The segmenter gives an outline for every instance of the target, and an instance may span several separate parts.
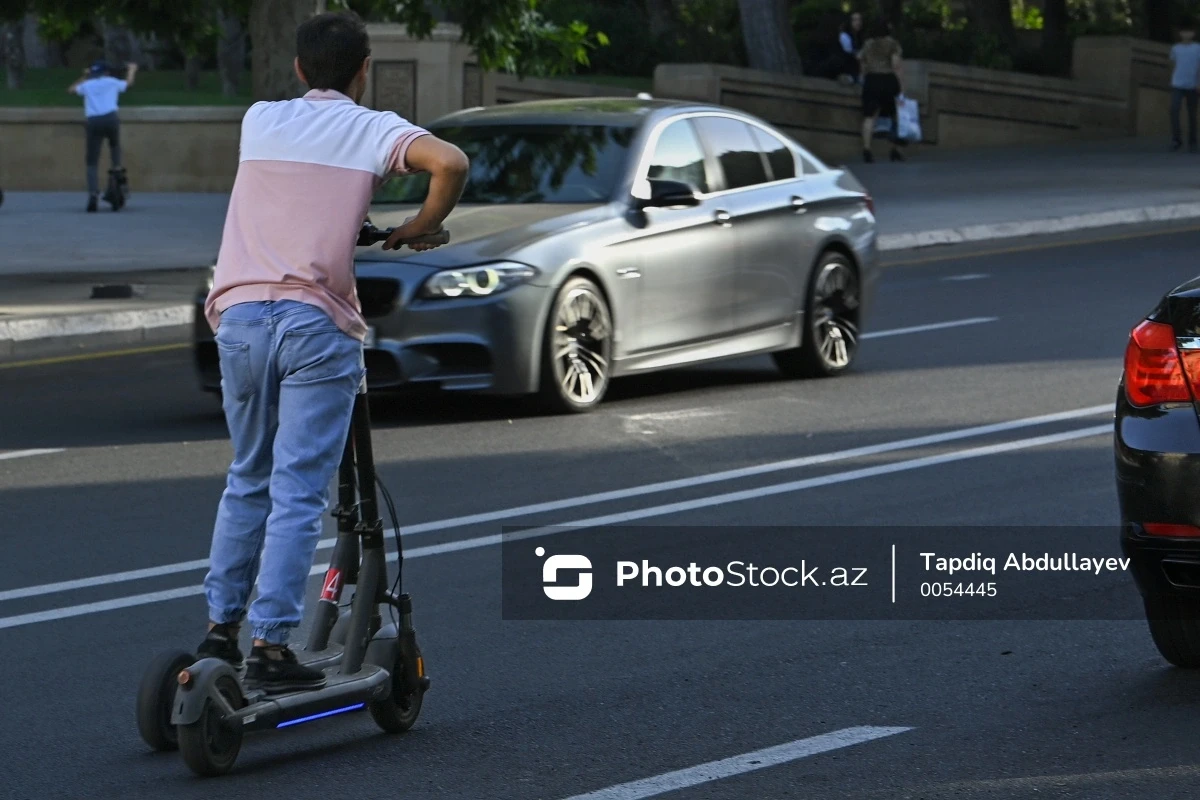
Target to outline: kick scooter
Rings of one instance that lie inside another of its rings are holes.
[[[403,556],[396,513],[389,493],[375,475],[365,378],[355,399],[351,423],[338,473],[338,503],[332,513],[338,522],[338,534],[314,614],[315,619],[305,648],[297,652],[298,661],[326,673],[326,684],[322,688],[268,695],[261,690],[247,688],[235,667],[217,657],[197,660],[194,654],[180,649],[161,653],[147,666],[137,698],[137,725],[144,741],[157,751],[179,750],[187,765],[200,776],[219,776],[232,770],[246,733],[281,729],[366,708],[378,726],[389,733],[405,732],[415,723],[430,683],[412,623],[412,600],[401,587]],[[397,552],[397,575],[389,590],[384,532],[375,489],[377,482],[391,514]],[[393,231],[376,229],[369,222],[364,225],[357,245],[366,246],[386,239]],[[447,230],[404,242],[445,244],[450,239]],[[356,586],[350,603],[342,604],[340,598],[346,585]],[[381,607],[386,607],[390,619],[385,625]]]

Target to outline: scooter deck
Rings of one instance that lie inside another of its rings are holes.
[[[374,664],[364,664],[358,672],[348,675],[340,673],[336,665],[326,668],[327,684],[321,688],[268,695],[260,690],[250,691],[246,697],[246,705],[235,711],[227,720],[234,725],[240,723],[244,732],[279,728],[362,708],[369,702],[385,699],[391,692],[391,673],[387,670]]]

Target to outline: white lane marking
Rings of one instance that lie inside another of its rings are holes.
[[[942,281],[953,282],[979,280],[989,278],[991,274],[983,273],[970,273],[966,274],[963,274],[947,276],[941,278]]]
[[[62,448],[43,448],[39,449],[30,449],[4,452],[0,450],[0,460],[7,460],[40,455],[60,453],[66,450]]]
[[[702,408],[693,408],[670,411],[623,415],[621,417],[623,430],[629,434],[653,435],[659,432],[666,423],[686,423],[695,420],[726,416],[731,412],[725,410]]]
[[[801,739],[720,760],[712,761],[690,767],[573,796],[566,800],[640,800],[718,780],[775,766],[803,758],[911,731],[912,727],[889,727],[859,726]]]
[[[552,535],[571,530],[617,524],[824,486],[1069,441],[1113,432],[1111,425],[1099,425],[1060,433],[1028,438],[811,478],[600,516],[507,534],[513,541]],[[199,585],[148,593],[0,618],[0,629],[38,623],[203,594],[204,588]],[[503,541],[505,535],[497,534],[408,549],[403,553],[408,560],[497,545]],[[319,563],[311,568],[310,576],[323,574],[329,566]],[[394,561],[397,554],[389,552],[388,561]]]
[[[988,323],[997,321],[999,317],[978,317],[959,320],[894,329],[871,332],[867,332],[861,335],[861,339],[881,338],[967,326]]]
[[[433,532],[564,510],[576,507],[603,503],[717,483],[728,482],[756,476],[977,437],[1114,412],[1111,403],[1013,420],[814,455],[614,490],[405,526],[401,529],[404,536]],[[10,600],[157,577],[208,568],[209,560],[206,558],[91,577],[0,591],[0,601]],[[325,538],[318,543],[318,549],[333,547],[336,538]],[[387,530],[387,536],[393,536],[395,531]]]
[[[426,557],[499,544],[507,537],[511,541],[542,537],[568,531],[619,524],[732,503],[805,490],[873,477],[1079,439],[1112,432],[1111,426],[1104,425],[991,445],[805,479],[644,508],[525,530],[518,533],[500,534],[455,541],[404,550],[405,559]],[[327,567],[313,568],[312,575],[323,574]],[[5,626],[0,617],[0,629]]]

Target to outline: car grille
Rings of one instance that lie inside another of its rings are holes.
[[[401,293],[401,285],[399,281],[391,278],[363,277],[357,279],[357,290],[359,299],[364,317],[368,319],[385,316],[394,311],[398,305]]]

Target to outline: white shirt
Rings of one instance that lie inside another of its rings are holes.
[[[75,90],[76,94],[83,97],[85,101],[85,115],[89,117],[106,115],[118,111],[118,95],[126,90],[128,85],[126,81],[109,76],[103,76],[83,81]]]

